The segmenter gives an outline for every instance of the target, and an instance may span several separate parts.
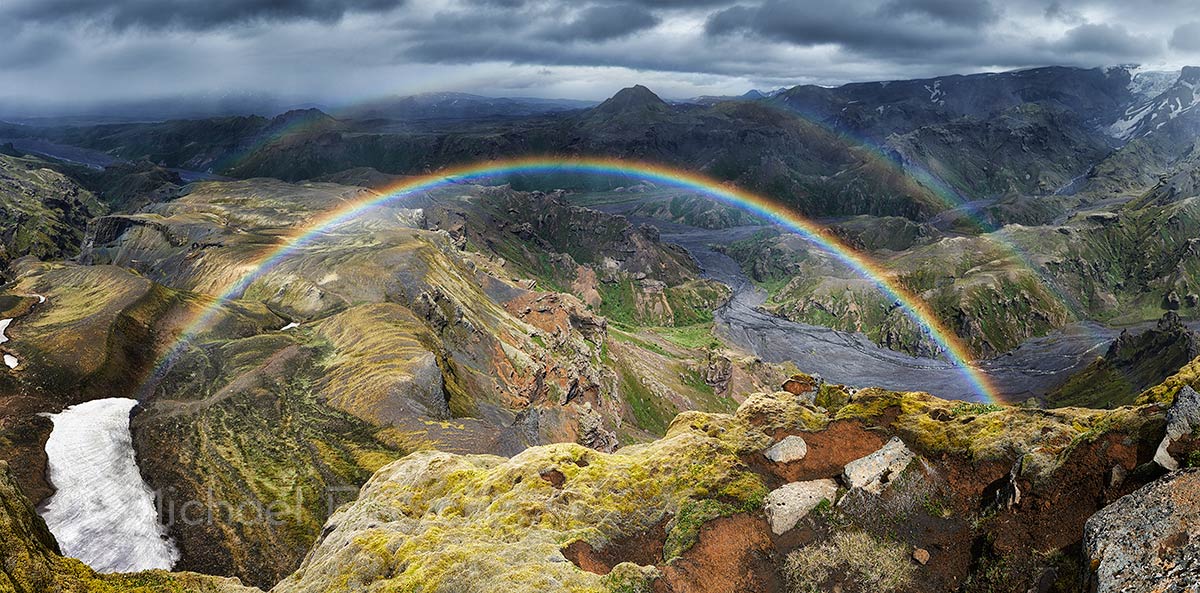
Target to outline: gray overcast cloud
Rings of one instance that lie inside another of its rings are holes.
[[[494,95],[601,98],[629,84],[642,83],[668,97],[742,93],[751,88],[919,77],[1058,64],[1089,66],[1130,62],[1169,68],[1200,63],[1200,0],[759,0],[315,0],[5,0],[0,3],[0,106],[38,105],[71,109],[89,104],[188,95],[218,97],[230,93],[253,93],[303,101],[346,103],[385,95],[450,90]]]

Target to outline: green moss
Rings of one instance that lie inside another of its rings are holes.
[[[642,567],[632,563],[621,563],[614,567],[602,580],[603,585],[609,593],[651,593],[653,589],[653,582],[658,574],[657,568],[649,567]]]
[[[822,383],[818,389],[814,403],[818,406],[823,408],[832,414],[837,414],[843,406],[849,402],[850,396],[845,387],[841,385],[837,385],[826,383]]]
[[[639,325],[640,318],[637,311],[633,280],[626,278],[616,283],[600,283],[597,288],[601,296],[600,313],[611,321],[619,324],[632,325]]]
[[[687,501],[681,506],[679,511],[668,527],[668,532],[663,551],[663,561],[668,562],[680,556],[694,545],[698,540],[699,531],[705,523],[718,518],[731,515],[739,511],[733,506],[713,499],[705,499],[697,501]]]
[[[719,347],[721,342],[712,334],[714,326],[711,321],[697,324],[675,327],[654,327],[646,328],[677,346],[692,349],[709,349]]]
[[[631,409],[637,426],[642,429],[658,435],[664,434],[678,410],[670,403],[657,396],[643,385],[640,379],[630,370],[623,365],[618,365],[617,370],[619,381],[618,388],[621,396]]]
[[[1138,404],[1157,403],[1168,405],[1174,402],[1175,397],[1180,389],[1187,384],[1195,389],[1200,389],[1200,357],[1181,368],[1178,372],[1159,384],[1141,393],[1136,400]]]
[[[975,416],[997,412],[1005,410],[1005,406],[997,404],[991,404],[972,402],[957,402],[950,408],[950,412],[954,417]]]

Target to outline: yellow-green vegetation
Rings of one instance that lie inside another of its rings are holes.
[[[330,347],[305,345],[302,332],[276,332],[245,338],[208,343],[188,351],[164,378],[158,394],[134,420],[135,444],[140,452],[139,463],[150,484],[169,493],[163,503],[174,513],[183,513],[184,505],[202,503],[216,520],[195,522],[175,521],[173,533],[184,554],[199,563],[187,567],[237,576],[265,588],[292,571],[315,540],[334,504],[344,502],[375,470],[404,454],[394,445],[384,443],[378,427],[325,404],[318,386],[329,373]],[[216,500],[237,512],[230,514],[212,506]]]
[[[784,567],[784,573],[789,593],[817,593],[830,590],[836,583],[839,590],[878,593],[891,593],[912,587],[916,571],[909,559],[909,551],[901,544],[876,538],[862,531],[839,531],[824,542],[807,546],[789,554]]]
[[[1186,365],[1173,375],[1161,383],[1141,393],[1137,398],[1138,404],[1157,403],[1169,405],[1173,402],[1180,389],[1186,385],[1200,390],[1200,358],[1197,358]]]
[[[329,593],[370,590],[434,593],[644,592],[659,570],[621,562],[622,547],[667,525],[659,568],[688,553],[708,521],[742,512],[759,513],[768,487],[744,460],[776,442],[777,435],[823,430],[833,418],[886,426],[922,455],[960,455],[973,460],[1010,458],[1014,451],[1025,452],[1025,477],[1047,476],[1074,446],[1111,433],[1137,438],[1161,429],[1164,413],[1154,406],[1113,410],[1047,410],[941,400],[922,393],[901,393],[872,389],[853,392],[829,385],[820,397],[838,404],[833,412],[787,392],[751,394],[734,414],[684,412],[675,417],[660,440],[607,454],[569,443],[532,447],[510,458],[421,451],[381,467],[362,488],[357,502],[339,508],[320,530],[315,509],[305,509],[289,535],[256,536],[233,525],[225,527],[271,551],[300,537],[319,538],[298,570],[275,587],[278,593]],[[313,404],[301,381],[305,370],[286,366],[267,372],[252,364],[296,339],[278,334],[271,343],[242,340],[228,344],[222,360],[241,361],[240,375],[268,375],[266,381],[282,381],[279,417],[255,406],[252,399],[232,398],[206,411],[198,425],[208,446],[179,448],[215,458],[204,465],[227,468],[218,474],[195,471],[187,459],[169,461],[227,497],[244,491],[259,499],[287,492],[281,485],[318,481],[315,476],[367,470],[386,456],[354,422]],[[836,583],[845,590],[894,591],[912,587],[913,574],[908,545],[891,540],[885,524],[863,532],[840,523],[827,538],[808,545],[789,557],[784,570],[791,592],[821,591]],[[919,512],[944,519],[947,506],[942,494],[911,469],[894,482],[885,510],[870,513],[899,520]],[[604,552],[618,566],[606,577],[582,570],[563,556],[567,547],[581,542]],[[187,439],[196,437],[161,431],[172,424],[147,419],[167,411],[152,407],[136,419],[140,435],[152,434]],[[826,503],[816,513],[827,521],[841,514]],[[309,447],[321,461],[300,463]],[[298,434],[308,445],[296,448]],[[245,349],[264,351],[252,357]]]
[[[388,590],[437,592],[532,591],[640,591],[645,584],[640,571],[625,566],[617,576],[600,577],[561,560],[560,550],[579,539],[598,549],[644,533],[668,519],[672,519],[665,556],[675,557],[691,546],[702,523],[715,517],[760,508],[767,488],[742,462],[742,455],[763,449],[773,441],[763,431],[785,426],[790,430],[819,427],[820,412],[806,408],[789,393],[755,395],[733,416],[692,412],[678,415],[662,440],[605,454],[567,443],[531,448],[509,459],[491,456],[461,456],[435,452],[415,453],[381,470],[364,487],[358,503],[340,509],[330,520],[331,529],[297,573],[282,582],[276,590],[285,593],[308,591],[349,591],[377,587]],[[561,475],[561,487],[544,477],[553,473]]]
[[[227,336],[249,335],[282,322],[262,304],[242,302],[214,305],[212,298],[167,288],[117,266],[85,266],[68,263],[22,262],[13,266],[18,278],[8,291],[11,296],[37,294],[47,298],[44,304],[32,299],[10,329],[11,342],[5,345],[28,363],[21,377],[26,383],[57,397],[70,392],[73,397],[104,397],[129,388],[149,371],[149,367],[187,321],[205,308],[214,307],[206,332]]]
[[[718,500],[704,499],[697,501],[689,501],[682,505],[678,513],[668,525],[668,533],[663,552],[663,561],[668,562],[680,556],[694,545],[698,539],[700,528],[707,522],[717,518],[728,516],[740,511],[756,511],[762,502],[761,498],[754,497],[739,507]]]
[[[1195,334],[1184,325],[1176,313],[1172,312],[1160,319],[1155,327],[1138,333],[1123,332],[1112,344],[1103,356],[1072,376],[1061,386],[1045,396],[1046,401],[1054,406],[1116,407],[1135,403],[1140,392],[1153,386],[1162,386],[1163,382],[1191,363],[1200,350]]]
[[[656,567],[645,567],[629,562],[624,562],[614,567],[602,580],[602,585],[611,593],[651,593],[653,589],[652,582],[660,573]]]
[[[712,321],[693,325],[674,327],[652,327],[646,329],[683,348],[698,349],[706,349],[719,347],[722,343],[713,335],[713,325]]]
[[[50,163],[34,157],[19,157],[0,153],[0,212],[5,213],[0,219],[0,270],[17,257],[32,255],[42,259],[63,259],[76,255],[82,242],[86,225],[91,218],[103,214],[106,209],[92,194],[67,177],[46,167]]]
[[[850,401],[851,396],[845,386],[821,382],[814,399],[817,406],[825,409],[830,413],[836,415],[839,410]]]
[[[898,252],[882,249],[871,254],[896,280],[923,299],[977,354],[986,355],[1008,351],[1031,337],[1040,336],[1077,320],[1088,319],[1123,326],[1157,319],[1172,307],[1182,316],[1196,318],[1197,308],[1180,301],[1200,283],[1200,263],[1188,241],[1200,232],[1200,199],[1186,199],[1170,204],[1123,210],[1118,213],[1079,213],[1065,225],[1023,226],[1015,223],[985,234],[935,238]],[[730,245],[726,250],[756,282],[770,289],[767,308],[785,317],[840,329],[860,331],[884,346],[914,353],[930,345],[925,336],[871,286],[787,235],[764,233]]]
[[[642,379],[622,364],[617,367],[619,392],[630,406],[636,423],[638,427],[654,434],[663,434],[678,411],[671,403],[659,397],[645,386]]]
[[[329,341],[331,354],[323,363],[325,370],[319,381],[319,390],[328,395],[328,404],[377,425],[387,425],[404,416],[412,416],[412,405],[425,407],[425,416],[433,418],[448,418],[451,410],[444,395],[441,371],[436,357],[430,350],[436,342],[427,325],[406,308],[392,303],[381,303],[355,307],[323,320],[314,326],[318,336]]]
[[[890,409],[898,414],[890,426],[911,446],[928,455],[961,454],[972,460],[999,460],[1007,458],[1015,451],[1025,452],[1025,473],[1032,477],[1045,477],[1060,464],[1074,447],[1109,433],[1140,435],[1160,429],[1165,418],[1161,412],[1148,412],[1146,408],[1124,407],[1113,410],[1099,410],[1080,408],[1044,409],[946,401],[923,393],[903,393],[868,388],[858,393],[835,414],[838,419],[879,419]]]

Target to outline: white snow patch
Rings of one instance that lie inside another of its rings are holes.
[[[945,102],[944,98],[945,94],[940,88],[941,80],[935,80],[932,86],[924,85],[925,90],[930,93],[930,101],[933,103],[944,106]]]
[[[171,569],[179,558],[179,552],[159,522],[154,494],[143,480],[137,466],[131,437],[129,414],[138,401],[124,398],[113,398],[92,401],[70,407],[58,414],[49,415],[54,425],[45,447],[48,458],[49,478],[56,491],[40,511],[65,555],[79,559],[100,573],[131,572],[153,569]]]
[[[4,364],[11,369],[15,369],[19,365],[19,361],[16,357],[9,354],[4,354],[3,357]]]
[[[299,323],[295,322],[291,322],[283,327],[280,331],[285,331],[293,329],[299,327]]]
[[[10,340],[5,334],[5,332],[13,320],[14,319],[0,319],[0,345]]]
[[[1123,117],[1112,124],[1107,130],[1110,136],[1124,140],[1128,140],[1133,135],[1144,119],[1152,113],[1153,103],[1146,103],[1141,105],[1131,107],[1127,109]]]

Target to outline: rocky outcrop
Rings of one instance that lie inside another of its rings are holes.
[[[1145,479],[1132,473],[1121,488],[1105,491],[1114,463],[1132,467],[1140,460],[1124,439],[1145,445],[1156,410],[1152,405],[1135,411],[1055,411],[975,406],[913,394],[866,390],[849,395],[834,413],[785,392],[751,395],[734,415],[686,413],[677,417],[664,439],[606,454],[575,445],[533,447],[511,458],[420,452],[381,469],[363,489],[358,501],[337,511],[299,570],[275,588],[282,593],[422,586],[427,591],[705,591],[774,590],[786,580],[811,588],[828,581],[848,589],[858,579],[883,579],[892,570],[904,578],[886,579],[893,591],[958,591],[964,582],[989,583],[993,590],[1025,590],[1068,573],[1047,564],[1040,550],[1053,549],[1067,557],[1082,538],[1083,521],[1106,499],[1130,491]],[[866,457],[837,460],[836,451],[850,439],[865,440],[876,431],[897,436]],[[791,435],[808,441],[809,454],[788,464],[769,463],[764,452]],[[1012,506],[980,508],[993,482],[1019,480],[1024,497]],[[1036,446],[1024,470],[1011,475],[1013,445]],[[802,557],[847,567],[846,572],[802,568]],[[1077,493],[1095,483],[1102,501],[1080,502]],[[857,552],[886,554],[890,568],[883,570]],[[854,489],[838,502],[839,479]],[[785,469],[811,478],[783,479]],[[972,544],[995,540],[996,548]],[[824,499],[832,504],[814,513]]]
[[[1084,547],[1090,562],[1085,578],[1096,593],[1114,593],[1132,591],[1153,591],[1167,593],[1193,593],[1200,584],[1200,469],[1189,469],[1172,473],[1118,500],[1089,519],[1085,529]]]
[[[801,436],[789,435],[765,451],[764,456],[773,462],[778,463],[789,463],[801,460],[807,455],[808,448],[806,443]]]
[[[663,439],[606,453],[571,443],[532,447],[510,458],[424,451],[385,465],[364,485],[356,501],[340,507],[316,533],[316,543],[296,571],[273,588],[277,593],[350,591],[391,587],[441,593],[498,591],[658,591],[717,593],[777,589],[786,581],[798,587],[840,586],[847,591],[865,581],[903,593],[960,591],[963,582],[985,584],[995,590],[1029,590],[1042,581],[1063,587],[1085,562],[1076,556],[1086,520],[1102,505],[1145,484],[1144,471],[1129,471],[1120,486],[1111,485],[1112,468],[1144,465],[1160,433],[1164,412],[1156,405],[1109,411],[1025,409],[944,401],[927,395],[869,389],[846,394],[828,409],[786,392],[752,394],[734,414],[680,413]],[[328,448],[339,425],[313,423],[320,409],[292,400],[288,421],[258,413],[237,427],[218,407],[204,413],[202,441],[227,442],[216,430],[240,430],[245,458],[210,447],[204,455],[225,455],[221,466],[238,471],[239,489],[259,489],[287,468],[264,464],[272,450],[285,450],[287,459],[303,454],[292,429],[332,460],[343,454]],[[765,452],[789,437],[803,438],[809,453],[788,463],[771,463]],[[1010,506],[984,505],[995,483],[1019,482],[1023,496]],[[150,409],[138,416],[134,433],[168,435],[145,415],[167,411]],[[243,370],[250,375],[304,376],[286,366]],[[367,442],[341,442],[349,454],[365,460]],[[1166,549],[1193,553],[1180,538],[1164,533]],[[246,414],[254,405],[231,398],[228,403]],[[254,426],[277,427],[305,423],[264,435]],[[1028,450],[1016,472],[1012,450]],[[362,430],[342,423],[340,435]],[[182,576],[163,573],[154,576],[172,582]],[[851,456],[843,450],[874,442]],[[245,539],[262,529],[237,531]],[[189,473],[186,459],[172,462]],[[162,451],[165,441],[142,450]],[[851,491],[839,497],[839,481]]]
[[[1178,393],[1173,404],[1167,413],[1167,422],[1166,433],[1155,454],[1154,460],[1159,465],[1168,470],[1175,470],[1180,468],[1180,461],[1172,455],[1172,447],[1176,441],[1186,437],[1191,437],[1200,431],[1200,394],[1190,386],[1184,386]]]
[[[1111,344],[1105,354],[1090,365],[1074,375],[1045,399],[1052,405],[1070,405],[1094,407],[1112,407],[1132,403],[1139,393],[1162,382],[1200,355],[1200,336],[1187,327],[1176,312],[1170,311],[1160,318],[1155,327],[1140,333],[1124,331]]]

